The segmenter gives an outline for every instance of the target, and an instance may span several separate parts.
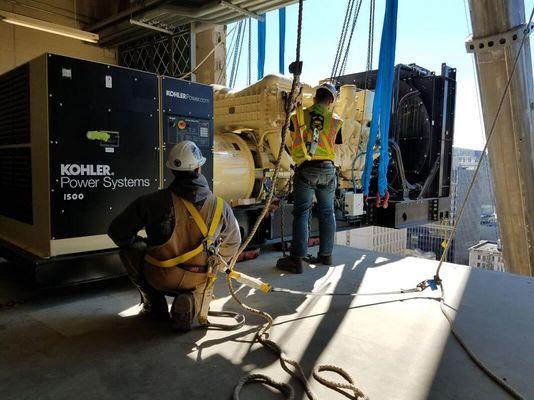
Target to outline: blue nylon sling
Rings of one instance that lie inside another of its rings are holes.
[[[262,14],[259,16],[263,17],[263,21],[258,21],[258,61],[257,66],[258,80],[261,80],[264,76],[265,57],[266,39],[266,14]]]
[[[379,65],[372,112],[373,114],[370,133],[366,152],[365,165],[362,174],[362,190],[364,195],[368,196],[371,175],[371,171],[373,166],[373,155],[378,133],[380,136],[380,152],[378,170],[378,192],[381,196],[385,196],[388,184],[387,179],[387,171],[389,160],[388,144],[394,76],[394,68],[397,25],[398,0],[387,0],[380,46]]]
[[[285,7],[280,9],[279,10],[279,73],[283,75],[285,71],[285,48],[286,26],[286,11]]]

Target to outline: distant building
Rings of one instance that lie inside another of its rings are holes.
[[[495,242],[499,240],[497,220],[495,212],[495,199],[488,158],[484,157],[475,183],[465,207],[464,214],[457,229],[455,244],[454,262],[460,264],[469,264],[469,248],[475,245],[481,240],[490,240]],[[474,175],[479,160],[482,155],[482,151],[458,148],[453,148],[452,179],[451,208],[451,221],[455,223]]]
[[[474,267],[481,268],[504,272],[505,270],[501,249],[498,242],[493,242],[486,240],[484,240],[469,248],[469,266]]]
[[[465,208],[452,245],[447,257],[447,261],[468,265],[469,261],[469,248],[476,245],[481,240],[489,240],[495,242],[499,241],[498,222],[495,210],[495,200],[488,159],[484,156],[478,176]],[[407,248],[412,250],[419,249],[424,252],[434,252],[439,260],[443,251],[442,242],[448,234],[443,226],[449,225],[451,229],[456,221],[474,175],[478,161],[482,155],[481,151],[454,147],[451,172],[451,211],[449,221],[408,228]]]
[[[367,226],[369,227],[360,228],[336,233],[335,244],[345,245],[356,248],[398,255],[405,255],[407,233],[406,229],[395,229],[376,226]]]
[[[479,242],[480,238],[481,202],[481,182],[478,178],[472,190],[469,198],[465,206],[462,218],[459,223],[456,233],[454,246],[455,248],[453,261],[458,264],[468,265],[469,261],[469,248]],[[452,212],[452,219],[456,224],[460,208],[466,197],[467,192],[473,178],[475,170],[472,166],[459,165],[454,172],[453,195],[453,205],[451,206]]]

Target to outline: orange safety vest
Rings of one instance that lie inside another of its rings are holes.
[[[298,106],[296,111],[292,116],[293,127],[292,138],[292,157],[297,166],[305,161],[316,160],[327,160],[334,161],[335,157],[335,140],[338,133],[342,126],[343,121],[334,113],[329,110],[324,106],[319,104],[315,104],[312,106],[303,110],[302,106]],[[314,139],[314,132],[317,128],[319,134],[314,155],[310,153],[310,146]]]

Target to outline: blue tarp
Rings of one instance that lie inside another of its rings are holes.
[[[262,79],[264,76],[265,57],[266,37],[266,14],[261,14],[263,21],[258,21],[258,62],[257,66],[258,72],[258,80]]]
[[[372,112],[373,116],[369,138],[367,146],[365,166],[362,175],[362,190],[365,196],[369,194],[369,188],[373,159],[374,148],[376,143],[377,135],[380,135],[380,153],[378,171],[378,190],[380,196],[384,196],[387,190],[387,171],[389,160],[388,144],[392,97],[394,77],[394,68],[396,41],[397,23],[398,0],[387,0],[382,34],[380,47],[379,66]]]

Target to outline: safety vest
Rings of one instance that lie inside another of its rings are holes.
[[[305,161],[316,160],[329,160],[334,161],[335,157],[335,140],[343,122],[339,117],[324,106],[319,104],[314,104],[313,106],[303,109],[300,105],[292,116],[293,127],[292,138],[292,157],[297,166]],[[315,145],[313,147],[315,129],[319,134]]]
[[[171,237],[167,243],[148,252],[145,257],[145,261],[150,264],[159,267],[168,268],[177,266],[183,264],[199,255],[209,246],[213,245],[217,238],[215,237],[217,229],[221,221],[224,203],[223,199],[215,196],[206,200],[213,203],[215,199],[215,210],[212,214],[211,223],[209,228],[199,212],[192,203],[182,198],[181,199],[172,194],[175,211],[178,208],[176,206],[177,201],[182,202],[190,216],[192,217],[197,227],[200,231],[203,239],[197,246],[183,254],[178,255],[162,260],[157,257],[157,253],[162,249],[168,249],[172,248],[173,242],[181,239],[175,234],[176,226],[179,222],[178,217],[175,212],[175,229]]]

